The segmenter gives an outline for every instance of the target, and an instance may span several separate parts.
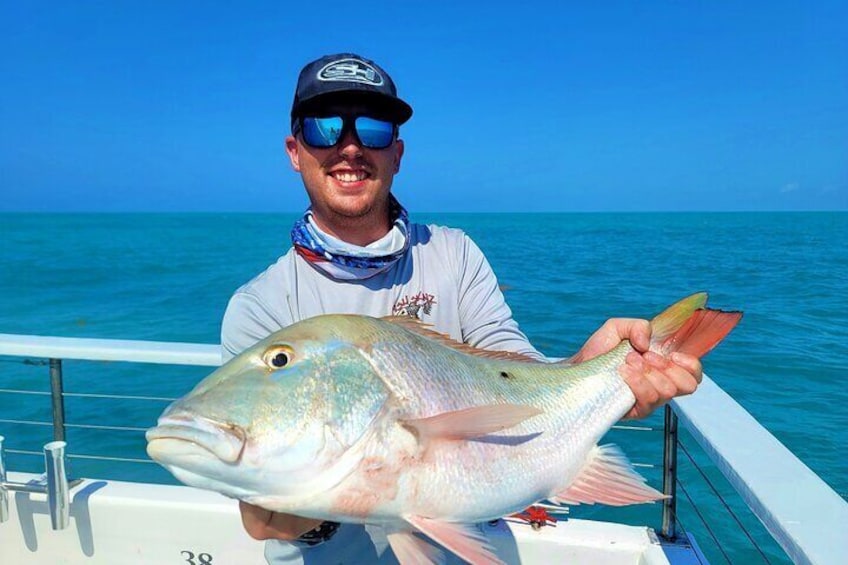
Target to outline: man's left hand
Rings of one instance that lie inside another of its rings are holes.
[[[699,359],[691,355],[675,352],[666,358],[649,350],[651,330],[648,320],[627,318],[614,318],[606,321],[587,341],[574,357],[570,358],[570,362],[582,362],[608,352],[625,339],[629,340],[634,350],[627,355],[625,363],[619,369],[619,373],[631,389],[637,401],[624,418],[643,418],[649,415],[656,409],[675,397],[690,394],[695,391],[703,376],[701,363]]]

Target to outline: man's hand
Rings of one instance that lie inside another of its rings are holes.
[[[274,512],[239,501],[239,507],[244,528],[251,537],[258,540],[277,539],[288,541],[295,540],[303,534],[319,526],[323,521]]]
[[[674,397],[690,394],[695,391],[703,376],[701,363],[698,358],[678,352],[672,353],[668,359],[649,350],[651,329],[648,320],[625,318],[608,319],[587,341],[574,357],[569,360],[574,363],[586,361],[609,351],[625,339],[629,340],[635,351],[629,353],[619,372],[636,397],[636,402],[633,408],[626,414],[624,418],[644,418]]]

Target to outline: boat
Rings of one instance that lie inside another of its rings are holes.
[[[45,420],[12,419],[0,412],[0,562],[5,564],[52,563],[85,564],[146,563],[185,563],[199,565],[231,563],[264,563],[263,544],[250,538],[242,528],[236,502],[215,493],[175,484],[160,484],[152,480],[125,480],[109,472],[110,461],[142,465],[151,461],[119,456],[97,457],[107,463],[95,477],[77,477],[67,471],[67,461],[86,458],[86,446],[68,441],[69,428],[114,430],[138,435],[142,443],[144,428],[103,423],[73,423],[65,420],[65,401],[70,398],[88,400],[109,396],[93,393],[65,391],[62,367],[75,361],[93,362],[94,369],[115,364],[214,367],[221,363],[220,345],[0,334],[0,361],[38,365],[50,391],[12,387],[0,389],[3,398],[48,405],[52,416]],[[663,427],[662,490],[671,497],[663,503],[661,527],[571,517],[566,508],[542,505],[482,526],[499,556],[509,564],[587,563],[596,564],[703,564],[709,562],[692,533],[683,529],[676,513],[682,488],[678,472],[682,430],[691,436],[790,560],[796,563],[827,564],[845,563],[844,549],[848,527],[848,503],[774,437],[706,374],[697,394],[673,400],[665,409]],[[7,446],[15,430],[38,427],[51,429],[52,440],[42,445],[14,449]],[[44,458],[44,473],[7,470],[7,456]],[[120,398],[146,398],[139,394],[129,394]],[[758,549],[765,562],[771,562],[767,554]],[[755,547],[761,541],[749,535]]]

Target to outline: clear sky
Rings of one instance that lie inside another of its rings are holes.
[[[401,132],[407,151],[393,190],[412,212],[515,211],[847,210],[848,196],[848,1],[714,2],[439,2],[274,2],[87,1],[83,2],[4,2],[0,24],[0,211],[301,211],[307,204],[299,178],[290,170],[282,148],[296,76],[305,62],[324,54],[351,50],[378,62],[389,71],[416,113]]]

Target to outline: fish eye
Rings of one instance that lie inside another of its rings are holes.
[[[263,356],[263,360],[270,368],[277,369],[284,368],[292,361],[293,355],[293,351],[288,346],[274,346],[265,351]]]

